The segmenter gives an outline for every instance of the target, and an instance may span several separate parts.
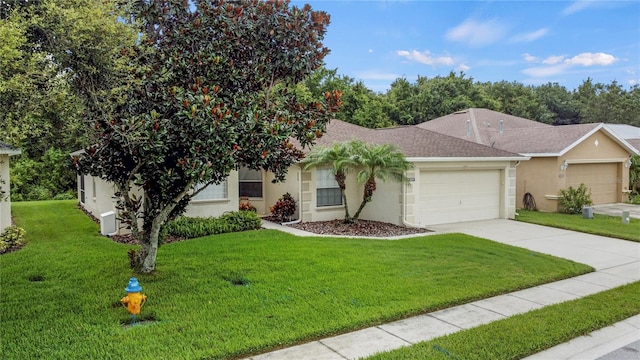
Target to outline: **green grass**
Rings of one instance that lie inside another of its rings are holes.
[[[130,246],[115,243],[98,235],[98,226],[77,209],[73,201],[13,203],[13,213],[18,224],[27,230],[27,246],[20,251],[3,255],[0,259],[0,320],[0,359],[83,359],[96,358],[181,359],[230,358],[243,356],[381,323],[592,271],[588,266],[462,234],[435,235],[397,241],[384,241],[336,238],[301,238],[275,231],[260,230],[206,237],[162,246],[158,255],[157,270],[154,274],[137,276],[148,298],[142,312],[143,317],[156,319],[153,323],[131,327],[121,326],[129,317],[119,303],[132,272],[128,267],[127,250]]]
[[[631,218],[629,224],[623,224],[620,217],[594,214],[593,219],[584,219],[581,214],[572,215],[566,214],[519,210],[516,220],[526,222],[576,231],[640,242],[640,219]]]
[[[479,360],[492,359],[496,360],[519,359],[533,354],[625,319],[640,313],[640,282],[634,283],[572,301],[546,307],[474,328],[466,330],[412,346],[373,356],[367,359],[374,360],[415,359],[451,359]]]

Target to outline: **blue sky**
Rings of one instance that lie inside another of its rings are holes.
[[[625,87],[640,83],[640,1],[399,1],[293,0],[292,5],[300,6],[309,2],[314,10],[323,10],[331,14],[331,22],[324,43],[332,52],[324,59],[328,68],[337,68],[339,73],[362,81],[373,91],[386,91],[395,78],[404,77],[412,83],[419,76],[433,77],[461,71],[476,81],[514,81],[529,85],[538,85],[555,81],[571,90],[576,88],[589,77],[596,82],[609,83],[614,80]]]

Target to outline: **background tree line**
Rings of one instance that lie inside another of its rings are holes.
[[[549,83],[537,86],[505,81],[493,82],[477,82],[462,72],[429,78],[420,76],[413,83],[404,78],[397,78],[386,92],[375,92],[369,89],[361,82],[347,76],[338,74],[337,70],[322,69],[305,81],[304,86],[313,96],[318,97],[328,89],[339,88],[343,93],[343,106],[337,117],[342,120],[370,128],[416,124],[468,108],[485,108],[549,124],[556,125],[602,122],[640,126],[640,86],[636,85],[626,88],[615,81],[608,84],[595,83],[588,77],[576,90],[570,90],[556,83]]]
[[[85,120],[88,110],[80,92],[87,89],[98,96],[104,91],[118,91],[113,74],[118,74],[118,63],[111,60],[117,50],[136,41],[136,35],[109,3],[90,0],[3,0],[0,4],[0,140],[22,149],[23,154],[12,160],[11,173],[12,199],[16,201],[75,197],[75,173],[69,163],[69,153],[92,143],[90,127]],[[625,87],[614,81],[608,84],[596,83],[587,78],[575,91],[555,83],[533,86],[515,82],[478,82],[461,72],[431,78],[419,77],[414,83],[402,78],[397,78],[386,92],[374,92],[362,82],[323,67],[298,85],[297,91],[309,99],[321,101],[326,91],[342,90],[342,106],[336,118],[370,128],[415,124],[471,107],[485,108],[554,125],[600,122],[640,125],[640,86]]]

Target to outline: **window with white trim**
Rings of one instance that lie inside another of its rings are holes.
[[[202,201],[213,200],[219,200],[227,198],[227,184],[226,180],[218,184],[211,184],[194,196],[193,195],[192,200],[198,200]],[[203,185],[201,184],[196,186],[196,191],[200,189]]]
[[[262,171],[250,169],[246,167],[241,167],[238,172],[239,178],[239,197],[259,198],[263,198],[262,183]]]
[[[80,202],[83,204],[85,204],[85,176],[86,175],[82,174],[78,177],[80,177]]]
[[[316,191],[317,207],[342,205],[342,195],[339,186],[331,169],[316,169]]]

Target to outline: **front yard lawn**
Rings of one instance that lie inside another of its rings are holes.
[[[395,241],[331,238],[301,238],[275,231],[261,230],[212,236],[161,246],[158,257],[157,270],[154,274],[137,276],[148,299],[141,316],[155,321],[132,327],[122,326],[130,318],[119,302],[132,273],[128,266],[127,251],[131,246],[116,243],[99,235],[97,225],[77,209],[74,201],[12,203],[17,224],[27,230],[27,245],[21,250],[0,257],[0,277],[2,293],[0,300],[1,337],[0,359],[95,359],[99,358],[178,359],[227,358],[240,357],[455,305],[592,271],[588,266],[462,234],[434,235]]]
[[[526,222],[592,234],[640,242],[640,219],[631,218],[629,224],[623,224],[620,217],[596,214],[593,215],[593,219],[584,219],[581,214],[572,215],[568,214],[540,212],[536,211],[518,210],[518,215],[515,220]]]

